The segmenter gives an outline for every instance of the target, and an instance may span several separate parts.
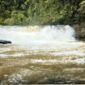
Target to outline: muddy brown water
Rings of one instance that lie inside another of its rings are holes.
[[[5,27],[0,26],[0,38],[12,41],[12,44],[8,44],[6,45],[0,44],[0,85],[19,85],[38,84],[85,84],[85,43],[77,41],[73,35],[74,35],[74,31],[71,26],[66,25],[68,26],[47,26],[42,29],[38,27],[39,28],[30,27],[30,29],[28,30],[29,27],[19,27],[13,26],[15,27],[8,26],[10,27]],[[7,28],[8,28],[10,29],[8,30]]]

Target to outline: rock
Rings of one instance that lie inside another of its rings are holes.
[[[80,41],[85,41],[85,23],[83,23],[79,25],[75,25],[73,26],[75,31],[75,38]]]
[[[13,42],[5,40],[0,40],[0,44],[11,44]]]

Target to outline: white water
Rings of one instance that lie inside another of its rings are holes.
[[[79,42],[75,39],[74,34],[75,36],[75,30],[74,32],[73,28],[68,25],[64,26],[59,25],[57,26],[43,26],[45,27],[37,26],[27,26],[23,27],[19,26],[0,26],[0,40],[8,40],[12,41],[13,45],[0,45],[0,58],[3,57],[3,58],[12,57],[19,57],[31,54],[35,54],[40,53],[44,55],[45,54],[46,54],[50,57],[44,56],[48,58],[44,59],[46,58],[39,58],[41,59],[36,58],[36,56],[31,59],[25,59],[22,63],[22,59],[17,64],[18,61],[16,60],[20,60],[20,59],[15,60],[15,62],[13,62],[9,59],[8,63],[6,62],[6,64],[2,64],[3,61],[5,63],[3,60],[1,63],[1,68],[3,71],[2,66],[6,65],[6,69],[7,68],[7,63],[9,66],[8,67],[15,67],[16,70],[16,66],[19,66],[21,65],[21,69],[20,66],[17,73],[17,70],[15,73],[11,72],[14,74],[9,75],[5,73],[6,78],[4,79],[7,79],[7,82],[13,83],[17,83],[21,81],[24,81],[24,78],[27,79],[28,82],[29,78],[30,80],[29,75],[34,75],[34,79],[37,74],[40,79],[39,74],[43,79],[44,73],[42,77],[41,73],[42,74],[43,73],[46,71],[46,73],[52,72],[51,73],[55,71],[56,70],[52,68],[50,69],[42,68],[42,66],[38,68],[39,67],[33,66],[33,64],[34,62],[34,66],[37,62],[38,63],[46,65],[49,64],[53,64],[62,63],[58,65],[73,63],[76,64],[85,64],[85,45],[83,42]],[[70,69],[70,68],[67,67],[67,69],[71,74],[75,72],[78,71],[78,68],[83,72],[82,67],[80,67],[74,68],[74,65],[73,68]],[[30,62],[32,63],[32,66],[30,68],[34,68],[31,70],[29,69],[29,65],[31,65],[31,64],[28,63]],[[63,71],[66,70],[66,69],[66,66],[62,72],[66,74],[68,71]],[[22,48],[27,50],[25,51],[21,49],[18,49],[17,46],[20,46],[18,47]],[[72,69],[76,69],[76,71],[73,70],[74,72],[70,72]],[[60,57],[58,56],[62,56],[61,59],[56,58],[56,57]],[[22,68],[22,67],[26,65],[26,67],[24,68]],[[53,55],[52,56],[52,57],[49,56]],[[48,76],[44,77],[47,78],[47,77]],[[25,68],[28,67],[27,69]],[[50,70],[52,71],[47,71]],[[51,76],[52,78],[52,73]],[[74,76],[75,79],[75,74]],[[79,79],[81,78],[80,76]],[[41,55],[40,57],[42,57]],[[20,65],[18,65],[19,63]],[[57,76],[56,74],[55,76]],[[74,56],[75,55],[77,56]],[[40,69],[42,70],[39,70]],[[54,76],[54,73],[53,74]],[[72,76],[71,77],[72,79]],[[8,79],[7,78],[8,76]],[[5,83],[5,80],[4,81]]]
[[[62,55],[69,55],[73,54],[74,55],[78,55],[80,56],[85,55],[85,53],[83,53],[83,49],[80,50],[81,46],[82,46],[83,48],[84,44],[83,42],[79,42],[75,39],[74,34],[75,36],[75,32],[71,26],[67,25],[63,26],[65,25],[58,25],[54,26],[0,26],[0,40],[8,40],[12,42],[13,46],[19,46],[19,48],[20,48],[24,49],[22,48],[29,50],[28,54],[29,53],[31,52],[33,53],[34,51],[34,54],[38,53],[38,51],[41,52],[39,51],[43,51],[48,54],[61,56]],[[14,50],[18,50],[16,48],[9,46],[7,47],[3,47],[4,50],[2,52],[2,48],[0,48],[0,53],[7,51],[6,49]],[[26,53],[25,53],[21,51],[21,52],[24,56]],[[10,54],[11,55],[7,54],[6,54],[6,56],[13,56]],[[0,54],[1,56],[5,56],[5,54]],[[15,57],[15,55],[17,56],[20,53],[16,52],[19,53],[17,54],[14,54]],[[50,50],[50,52],[53,51],[52,53],[48,53]],[[70,52],[69,50],[70,48]],[[76,49],[78,50],[75,50]],[[30,51],[31,50],[33,51]],[[58,51],[60,52],[57,52]]]
[[[71,45],[75,46],[75,43],[73,42],[77,42],[76,41],[74,37],[74,33],[75,33],[73,29],[73,28],[68,25],[64,26],[63,25],[60,25],[56,26],[43,26],[45,27],[33,26],[34,27],[30,26],[26,27],[14,26],[0,26],[0,39],[4,40],[8,40],[12,41],[13,44],[20,45],[25,47],[29,49],[29,48],[32,49],[51,49],[62,48],[71,47],[69,46],[73,47]]]

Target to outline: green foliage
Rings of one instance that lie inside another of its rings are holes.
[[[8,19],[4,20],[4,24],[13,25],[15,22],[16,21],[12,18],[6,18]]]
[[[85,0],[84,0],[80,3],[80,7],[79,11],[85,14]]]
[[[83,22],[85,22],[85,0],[83,0],[80,4],[80,10],[79,8],[80,18],[82,19],[79,19]]]
[[[76,20],[77,22],[77,18],[80,16],[76,17],[77,12],[79,13],[78,11],[83,9],[84,7],[85,9],[85,0],[0,0],[0,24],[11,25],[34,25],[39,24],[37,25],[50,24],[56,24],[60,23],[61,25],[61,23],[65,24],[74,23]],[[85,12],[84,10],[82,12],[84,11]]]

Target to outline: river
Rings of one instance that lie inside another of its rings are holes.
[[[0,40],[8,40],[12,42],[12,44],[4,44],[6,45],[0,44],[0,80],[2,85],[9,84],[13,85],[20,84],[24,85],[25,84],[41,84],[45,83],[49,84],[50,83],[57,84],[62,83],[60,84],[68,83],[66,84],[73,83],[85,83],[85,77],[84,73],[85,69],[84,70],[85,64],[85,43],[80,41],[77,41],[75,38],[75,32],[73,28],[71,26],[67,25],[56,25],[50,26],[51,25],[47,26],[0,26]]]

